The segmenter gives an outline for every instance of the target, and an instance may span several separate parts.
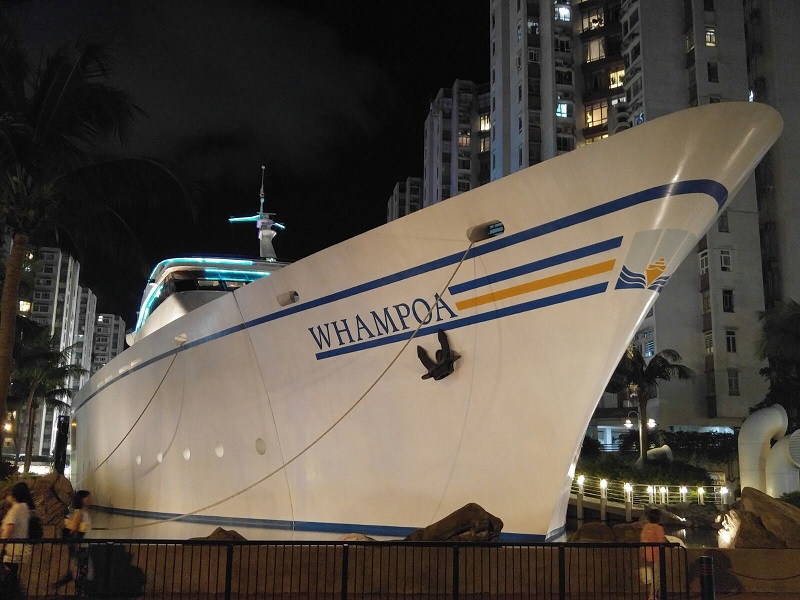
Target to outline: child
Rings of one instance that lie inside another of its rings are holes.
[[[649,593],[648,600],[654,600],[659,597],[660,589],[660,576],[659,549],[652,547],[640,547],[640,581],[647,586]],[[640,542],[649,544],[666,542],[665,532],[663,526],[659,524],[661,514],[659,508],[651,508],[646,512],[647,522],[642,529],[640,536]]]

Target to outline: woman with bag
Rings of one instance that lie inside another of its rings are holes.
[[[70,581],[75,581],[77,594],[82,594],[86,582],[93,580],[93,566],[89,557],[88,550],[77,545],[69,545],[69,571],[64,575],[52,586],[56,590]],[[75,495],[72,505],[72,512],[65,522],[63,537],[67,539],[79,540],[85,537],[86,533],[91,529],[91,519],[88,509],[91,503],[91,493],[86,490],[80,490]]]
[[[6,540],[15,539],[27,539],[29,535],[29,520],[35,509],[34,502],[27,484],[23,482],[18,482],[7,492],[6,500],[10,507],[2,521],[0,528],[0,539]],[[19,570],[20,564],[30,562],[31,548],[29,544],[5,542],[2,548],[2,581],[0,588],[3,592],[3,598],[13,598],[22,597],[19,585]]]

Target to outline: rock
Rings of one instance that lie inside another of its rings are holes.
[[[645,521],[637,521],[639,522],[627,523],[619,523],[612,526],[612,528],[614,535],[614,541],[627,543],[628,542],[638,543],[640,541],[641,531]]]
[[[742,490],[741,504],[744,511],[754,514],[767,532],[782,542],[783,546],[776,547],[800,548],[800,508],[772,497],[754,488],[746,487]],[[736,547],[740,547],[737,543]]]
[[[720,536],[720,547],[737,548],[785,548],[786,544],[765,529],[761,521],[755,513],[737,509],[731,509],[723,520],[723,530],[727,533],[727,537]]]
[[[188,538],[191,540],[202,540],[225,541],[247,541],[244,537],[235,530],[226,530],[220,527],[218,527],[209,535],[205,537]]]
[[[360,533],[350,533],[339,537],[337,541],[375,541],[375,539]]]
[[[671,505],[670,508],[678,519],[669,524],[678,525],[683,528],[688,528],[695,527],[719,529],[721,527],[722,519],[726,511],[720,509],[713,504],[682,503],[677,505]],[[680,521],[681,518],[686,521]]]
[[[615,531],[604,522],[589,522],[584,524],[575,532],[571,536],[570,541],[575,542],[616,542]]]
[[[498,539],[503,526],[503,521],[491,514],[475,503],[470,503],[438,521],[422,529],[417,529],[404,539],[407,541],[494,541]]]
[[[58,536],[69,508],[73,493],[73,489],[69,480],[65,477],[56,473],[52,473],[38,477],[29,477],[18,479],[14,479],[4,482],[0,490],[3,500],[10,489],[19,481],[23,481],[28,485],[36,507],[36,513],[46,528],[45,537],[49,538]],[[0,519],[5,516],[8,507],[4,503],[0,510]],[[47,529],[48,525],[53,529]]]

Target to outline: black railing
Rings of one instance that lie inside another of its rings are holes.
[[[687,554],[684,548],[674,545],[560,543],[544,544],[401,542],[269,542],[130,540],[86,540],[78,548],[58,539],[32,543],[30,554],[19,569],[19,587],[26,598],[60,598],[81,594],[97,598],[189,598],[196,599],[314,598],[337,600],[371,598],[440,598],[450,600],[485,597],[522,599],[613,598],[647,599],[659,591],[662,598],[689,599]],[[83,561],[90,559],[89,580],[81,582],[70,581],[56,592],[52,587],[61,575],[69,572],[71,556]],[[645,548],[653,548],[656,564],[643,561]]]

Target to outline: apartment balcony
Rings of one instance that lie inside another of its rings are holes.
[[[709,312],[702,315],[702,321],[703,331],[711,331],[713,324],[712,314]]]
[[[707,272],[700,275],[700,293],[710,290],[709,274]]]
[[[709,353],[704,355],[704,372],[707,373],[714,371],[714,353]]]

